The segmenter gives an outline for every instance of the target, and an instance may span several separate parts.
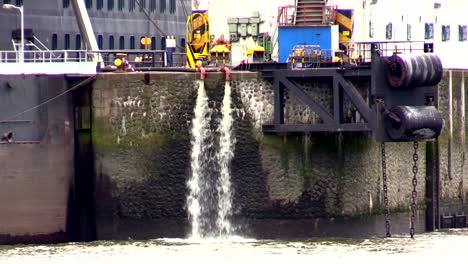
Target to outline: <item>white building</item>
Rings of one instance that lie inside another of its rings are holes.
[[[333,5],[340,9],[354,9],[354,21],[353,38],[354,42],[373,41],[422,41],[434,44],[434,51],[441,59],[445,68],[468,68],[468,53],[463,51],[468,50],[467,30],[468,20],[466,13],[468,9],[468,1],[454,0],[328,0],[326,5]],[[258,12],[262,21],[258,32],[268,32],[274,41],[276,40],[278,7],[288,5],[296,5],[298,0],[213,0],[209,1],[195,0],[193,1],[206,2],[202,4],[208,7],[210,22],[210,34],[217,38],[222,35],[229,36],[228,18],[239,17],[251,17],[254,12]],[[240,40],[239,45],[246,47],[253,44],[253,39]],[[391,33],[387,32],[391,24]],[[237,62],[233,60],[233,65]]]

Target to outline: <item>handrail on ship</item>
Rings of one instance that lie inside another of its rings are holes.
[[[28,50],[24,52],[24,63],[40,63],[63,62],[88,62],[93,61],[92,54],[90,51],[84,50]],[[10,50],[0,50],[0,63],[20,63],[18,51]]]
[[[367,41],[368,42],[354,42],[348,43],[346,52],[350,59],[357,60],[361,63],[370,63],[372,55],[371,54],[372,46],[374,45],[379,54],[384,57],[392,56],[393,54],[404,53],[424,53],[424,49],[425,41],[375,41],[371,42]]]
[[[164,67],[168,65],[168,55],[166,50],[145,50],[147,49],[137,50],[133,50],[102,50],[98,51],[82,50],[28,50],[24,52],[24,63],[42,63],[75,62],[96,62],[97,57],[102,58],[105,65],[114,65],[114,60],[121,54],[125,54],[128,60],[131,64],[158,67],[156,66]],[[0,63],[20,63],[19,56],[19,51],[11,50],[0,50]],[[182,52],[173,52],[173,61],[172,65],[178,67],[184,66],[186,61],[186,53]]]

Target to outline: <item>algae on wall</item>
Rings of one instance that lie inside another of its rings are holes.
[[[194,104],[193,98],[196,94],[196,83],[183,74],[150,74],[150,84],[145,84],[143,74],[103,74],[98,76],[93,88],[93,144],[95,153],[96,173],[96,196],[98,219],[130,218],[128,219],[155,219],[169,217],[185,217],[185,195],[187,191],[185,183],[189,173],[190,155],[190,137],[189,130]],[[104,214],[102,218],[99,218],[99,213]]]

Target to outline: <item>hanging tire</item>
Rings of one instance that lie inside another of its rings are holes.
[[[429,58],[431,62],[432,66],[432,71],[431,78],[428,78],[427,85],[426,83],[427,86],[436,85],[439,83],[443,76],[443,68],[442,63],[439,57],[433,54],[426,54]]]
[[[412,84],[416,87],[418,87],[423,86],[428,77],[427,65],[426,58],[425,56],[413,56],[414,63],[413,66],[413,71]]]
[[[442,77],[443,69],[442,64],[438,56],[426,53],[424,54],[395,54],[388,59],[388,65],[386,74],[388,85],[395,88],[416,87],[437,85]]]
[[[384,122],[385,129],[389,137],[394,141],[416,141],[432,139],[439,136],[443,125],[443,121],[441,113],[433,106],[396,106],[390,109],[392,116],[386,115]]]
[[[411,78],[411,67],[408,63],[408,60],[401,55],[394,55],[388,59],[389,61],[387,69],[387,78],[388,84],[392,87],[398,88],[403,87],[407,84],[409,78]]]

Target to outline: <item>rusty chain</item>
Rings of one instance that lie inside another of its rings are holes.
[[[417,164],[418,160],[418,142],[414,140],[413,146],[414,150],[413,159],[413,166],[412,170],[413,172],[413,176],[412,183],[413,189],[411,197],[411,211],[410,228],[410,232],[411,238],[414,238],[415,228],[415,223],[416,207],[417,189],[416,191],[417,185],[417,178],[418,168]]]
[[[386,170],[386,157],[385,142],[381,142],[381,153],[382,169],[383,187],[384,211],[385,223],[386,233],[386,237],[391,237],[390,228],[389,212],[388,193],[387,177]]]

